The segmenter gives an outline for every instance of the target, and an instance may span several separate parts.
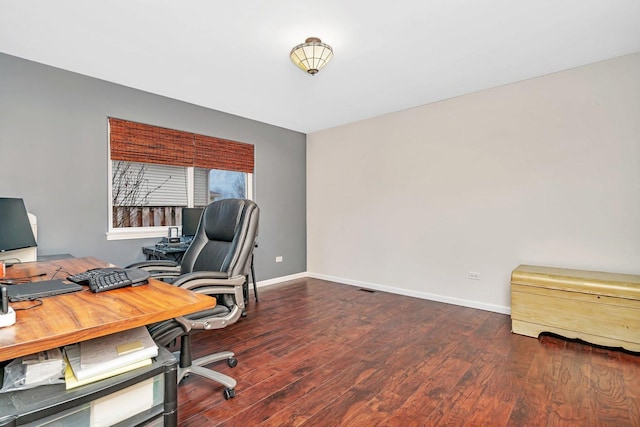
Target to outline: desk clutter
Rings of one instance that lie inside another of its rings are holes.
[[[187,315],[199,311],[212,309],[216,304],[216,299],[149,278],[147,285],[106,292],[93,293],[85,291],[69,293],[41,300],[39,304],[28,302],[10,303],[18,314],[16,323],[0,330],[0,387],[4,384],[5,368],[12,363],[23,369],[23,360],[32,356],[37,360],[56,360],[45,352],[51,349],[61,352],[65,369],[56,366],[52,375],[55,383],[0,394],[0,426],[35,425],[95,426],[160,424],[177,426],[177,360],[165,347],[151,347],[156,357],[143,353],[146,347],[144,339],[130,339],[116,346],[117,361],[135,354],[137,361],[128,360],[123,366],[109,368],[106,372],[88,374],[86,379],[78,379],[73,369],[69,372],[66,358],[77,359],[82,344],[75,344],[137,328],[147,334],[145,325]],[[115,267],[107,262],[91,257],[50,260],[15,264],[0,281],[8,284],[7,288],[23,286],[27,282],[59,278],[94,269]],[[33,385],[40,375],[32,376],[39,368],[32,364],[29,368],[29,385]],[[81,357],[80,371],[85,371]]]
[[[40,386],[61,383],[64,381],[62,375],[65,366],[62,353],[59,348],[53,349],[25,356],[15,359],[5,366],[2,384],[0,389],[0,393],[5,393],[20,390],[24,390]]]
[[[145,327],[136,328],[66,346],[45,351],[15,359],[5,367],[0,393],[19,392],[43,386],[50,386],[64,383],[67,390],[101,381],[141,368],[150,366],[160,350]],[[85,411],[79,412],[84,420],[78,425],[86,425],[85,419],[89,418],[89,425],[112,425],[142,412],[147,411],[157,404],[155,378],[149,378],[134,385],[92,402]]]
[[[158,355],[158,347],[152,339],[145,326],[101,337],[63,347],[66,359],[66,368],[64,374],[66,388],[69,389],[117,375],[141,367],[151,364],[153,358]]]
[[[7,302],[33,301],[42,298],[85,290],[82,285],[88,286],[91,292],[97,293],[128,286],[136,286],[147,284],[150,274],[145,270],[133,268],[128,269],[118,268],[95,268],[78,274],[68,275],[67,280],[56,279],[27,282],[18,281],[14,282],[9,279],[0,286],[2,298],[0,313],[0,327],[11,325],[15,322],[15,314]],[[13,312],[13,322],[8,321]]]
[[[0,327],[10,326],[14,324],[16,319],[15,311],[9,305],[8,289],[6,285],[0,285],[1,302],[0,303]]]
[[[37,386],[64,383],[67,390],[83,385],[109,378],[142,367],[151,365],[152,359],[158,355],[158,347],[151,337],[146,327],[139,327],[134,329],[128,330],[66,346],[61,349],[57,348],[17,358],[5,366],[0,393],[29,389]]]
[[[189,236],[184,236],[173,238],[174,239],[165,237],[153,245],[142,247],[142,252],[147,256],[147,260],[167,260],[174,261],[179,263],[185,253],[189,248],[195,236]]]
[[[104,378],[92,377],[92,381],[87,380],[69,384],[66,378],[60,376],[60,362],[65,373],[69,373],[69,364],[64,360],[69,354],[65,346],[64,350],[57,349],[19,358],[21,362],[28,359],[38,360],[37,364],[30,364],[27,369],[35,374],[40,369],[40,378],[45,368],[50,372],[56,372],[50,385],[33,387],[0,394],[0,425],[47,425],[82,426],[144,425],[152,419],[151,425],[177,425],[175,384],[176,361],[172,354],[165,349],[156,347],[157,357],[144,359],[139,362],[127,365],[109,378],[106,373]],[[175,391],[165,395],[165,387]]]
[[[72,282],[82,285],[88,285],[90,290],[95,293],[119,288],[129,286],[136,286],[146,284],[150,276],[149,272],[145,270],[134,268],[122,269],[124,268],[96,268],[80,273],[68,276],[67,279]]]
[[[181,237],[170,238],[164,237],[154,245],[158,249],[170,249],[174,248],[186,251],[190,245],[193,240],[194,236],[179,236]]]
[[[67,293],[80,291],[84,289],[82,286],[60,279],[53,279],[51,280],[46,280],[33,282],[17,283],[7,286],[7,297],[10,302],[30,301],[51,296],[61,295]]]

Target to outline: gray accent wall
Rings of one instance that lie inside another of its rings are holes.
[[[47,66],[0,53],[0,197],[19,197],[24,199],[28,210],[38,217],[38,255],[69,253],[75,256],[93,256],[120,265],[144,259],[140,246],[155,243],[155,239],[107,240],[108,216],[108,154],[107,117],[114,117],[238,141],[255,145],[254,196],[261,210],[259,244],[256,253],[256,275],[259,281],[277,278],[306,271],[306,135],[300,133]],[[283,256],[283,263],[274,263],[277,256]]]

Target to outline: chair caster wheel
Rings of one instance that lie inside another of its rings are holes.
[[[232,357],[231,357],[227,359],[228,366],[232,368],[236,367],[238,363],[238,361],[236,358]]]
[[[235,397],[235,390],[233,389],[227,388],[223,390],[223,395],[225,399],[226,400]]]

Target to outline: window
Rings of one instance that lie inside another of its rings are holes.
[[[212,169],[208,171],[208,203],[212,202],[215,200],[234,198],[244,198],[247,193],[247,174],[241,172]]]
[[[109,122],[110,148],[110,202],[108,239],[112,239],[165,236],[169,226],[181,226],[182,207],[198,207],[205,206],[212,201],[227,198],[252,198],[253,145],[111,118]]]

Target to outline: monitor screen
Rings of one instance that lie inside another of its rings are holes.
[[[194,236],[196,233],[202,213],[205,208],[182,208],[182,236]]]
[[[23,200],[18,198],[0,198],[0,252],[37,246],[31,226]]]

